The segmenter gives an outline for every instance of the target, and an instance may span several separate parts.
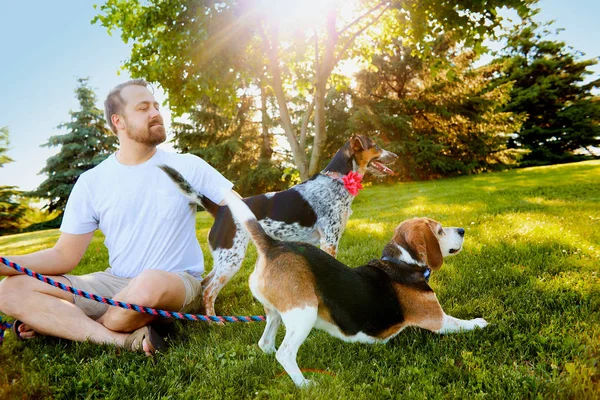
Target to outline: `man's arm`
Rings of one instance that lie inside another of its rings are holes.
[[[53,248],[43,250],[26,255],[16,256],[6,256],[4,257],[15,263],[44,275],[59,275],[67,273],[75,268],[83,256],[94,234],[94,231],[84,234],[72,234],[62,233]],[[0,276],[7,276],[20,274],[17,271],[0,263]]]

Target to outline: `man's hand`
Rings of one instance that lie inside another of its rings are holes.
[[[53,248],[48,249],[21,256],[3,256],[15,263],[44,275],[59,275],[67,273],[75,268],[83,256],[95,232],[91,232],[78,235],[62,233]],[[17,271],[0,263],[0,276],[7,276],[20,274]]]

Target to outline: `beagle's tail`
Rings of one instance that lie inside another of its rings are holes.
[[[183,176],[175,169],[163,164],[158,166],[161,169],[169,176],[183,194],[194,203],[202,207],[215,217],[218,209],[219,205],[213,202],[205,196],[197,192]]]
[[[223,192],[224,200],[232,213],[234,219],[238,221],[247,232],[248,232],[258,251],[263,254],[271,247],[278,242],[277,240],[268,235],[258,221],[255,215],[242,199],[239,198],[235,193],[230,190],[227,190]]]

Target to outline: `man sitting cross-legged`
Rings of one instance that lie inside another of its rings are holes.
[[[145,80],[132,80],[117,86],[106,96],[105,109],[108,124],[119,140],[119,150],[97,166],[81,175],[70,194],[64,214],[60,236],[53,248],[21,256],[4,256],[10,260],[67,285],[116,300],[161,309],[190,312],[202,312],[202,291],[200,279],[204,269],[202,252],[195,234],[195,208],[177,189],[158,165],[169,165],[181,172],[198,191],[217,203],[222,201],[222,189],[231,190],[232,184],[203,160],[195,156],[169,153],[155,147],[167,139],[158,105]],[[148,324],[156,317],[107,305],[73,295],[0,264],[0,276],[8,276],[0,282],[0,311],[17,319],[15,332],[22,338],[31,338],[37,333],[73,340],[110,344],[150,354],[164,346],[164,342]],[[69,275],[82,258],[97,228],[103,232],[108,250],[110,269],[82,276]]]

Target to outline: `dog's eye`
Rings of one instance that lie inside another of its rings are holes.
[[[444,233],[443,229],[441,227],[438,232],[439,235],[443,235]]]

